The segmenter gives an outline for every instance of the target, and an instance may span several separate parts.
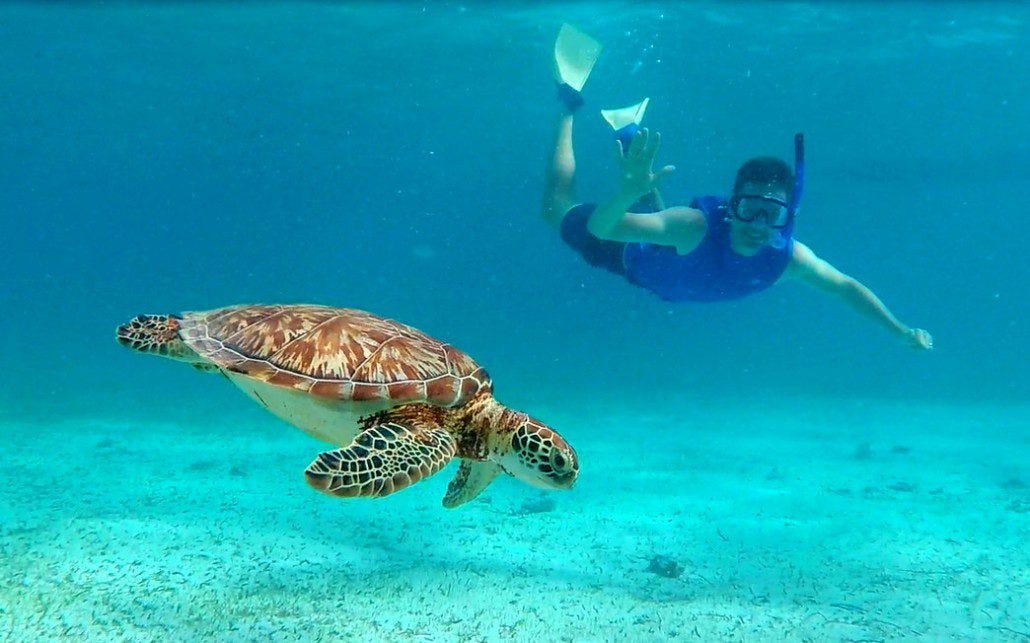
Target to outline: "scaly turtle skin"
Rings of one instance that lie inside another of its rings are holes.
[[[576,452],[551,428],[525,414],[508,409],[493,398],[491,378],[468,355],[409,326],[359,310],[309,305],[247,305],[177,315],[141,315],[117,329],[117,341],[130,348],[190,363],[201,370],[219,371],[266,409],[315,438],[342,447],[319,454],[304,472],[309,485],[327,494],[343,497],[383,497],[441,471],[454,456],[461,459],[460,469],[448,488],[443,505],[453,508],[474,498],[502,471],[537,487],[569,489],[579,473]]]

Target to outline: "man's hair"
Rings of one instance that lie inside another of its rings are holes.
[[[738,169],[733,190],[734,195],[739,194],[744,185],[749,183],[763,185],[769,185],[783,189],[789,200],[792,195],[794,180],[794,175],[792,170],[786,162],[776,157],[759,157],[748,160]]]

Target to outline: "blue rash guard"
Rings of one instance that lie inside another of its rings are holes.
[[[690,205],[704,214],[707,225],[706,233],[697,247],[685,255],[679,255],[674,247],[640,243],[627,243],[623,251],[622,260],[628,280],[653,292],[665,300],[707,302],[733,300],[767,289],[777,281],[787,268],[793,253],[792,221],[789,227],[781,231],[786,243],[779,249],[767,245],[750,258],[733,252],[729,236],[730,226],[726,218],[728,210],[727,200],[717,196],[706,196],[695,199]]]

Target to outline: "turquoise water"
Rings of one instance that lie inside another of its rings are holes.
[[[1028,98],[1025,79],[1030,11],[1018,3],[788,4],[571,3],[560,4],[49,4],[0,6],[3,233],[0,254],[2,455],[0,629],[14,638],[221,638],[573,638],[1025,638],[1030,636],[1027,535],[1030,376],[1026,367]],[[223,380],[117,347],[113,329],[136,314],[198,310],[245,302],[312,302],[362,308],[409,323],[465,349],[491,371],[501,400],[553,423],[579,450],[583,480],[572,493],[544,495],[507,479],[455,513],[438,508],[451,471],[382,502],[341,502],[311,493],[299,474],[321,446],[260,411]],[[668,203],[728,189],[740,161],[762,153],[789,157],[793,132],[806,132],[809,180],[796,234],[823,257],[872,288],[904,322],[933,332],[936,350],[919,354],[823,293],[792,283],[730,305],[669,304],[582,263],[537,216],[557,109],[550,76],[552,43],[562,22],[571,22],[604,43],[576,129],[579,193],[588,201],[607,197],[617,185],[609,132],[595,110],[652,98],[645,123],[664,134],[660,160],[678,166],[663,188]],[[669,579],[645,571],[655,552],[677,559],[688,571]]]

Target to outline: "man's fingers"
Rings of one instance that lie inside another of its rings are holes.
[[[614,150],[615,156],[617,161],[621,161],[625,158],[626,154],[621,141],[617,139],[614,142]]]
[[[629,155],[637,156],[646,148],[648,137],[648,130],[645,128],[637,131],[632,140],[629,151]]]
[[[656,156],[661,139],[660,133],[657,131],[649,135],[645,141],[645,147],[644,151],[647,156],[652,159]]]
[[[675,170],[675,166],[670,165],[666,165],[659,170],[654,175],[653,181],[653,185],[656,186],[667,176]]]
[[[923,329],[913,329],[911,332],[911,342],[915,347],[927,350],[933,350],[933,339],[931,334],[927,331]]]

